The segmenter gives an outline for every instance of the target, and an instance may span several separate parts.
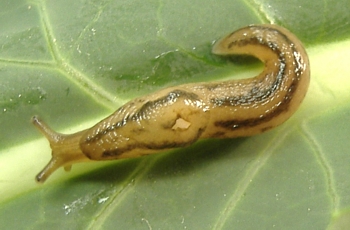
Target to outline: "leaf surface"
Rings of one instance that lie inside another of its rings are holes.
[[[232,1],[196,0],[192,1],[140,0],[118,1],[70,1],[66,0],[36,1],[15,0],[2,3],[0,10],[0,126],[0,174],[2,195],[0,199],[0,225],[10,229],[61,229],[67,226],[72,229],[133,229],[323,229],[350,224],[337,216],[342,213],[348,214],[350,203],[350,165],[349,148],[350,84],[348,66],[350,51],[349,0],[333,1]],[[189,147],[146,157],[109,162],[86,163],[73,166],[72,172],[68,173],[59,170],[43,185],[35,184],[34,177],[50,159],[48,144],[29,121],[37,113],[56,131],[71,133],[90,127],[130,99],[167,87],[184,83],[250,77],[261,71],[261,66],[240,61],[228,64],[210,53],[213,41],[241,27],[251,24],[274,23],[287,27],[303,41],[309,54],[311,65],[311,83],[306,99],[295,115],[283,125],[264,134],[247,138],[201,141]]]

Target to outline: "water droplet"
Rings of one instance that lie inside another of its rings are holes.
[[[110,198],[108,197],[102,197],[104,198],[99,198],[98,203],[100,203],[100,204],[105,202]]]
[[[274,196],[276,196],[276,200],[277,200],[281,199],[279,198],[279,194],[278,193]]]

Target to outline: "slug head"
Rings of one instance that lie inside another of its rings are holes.
[[[89,160],[83,153],[80,148],[79,142],[84,131],[69,135],[60,134],[54,131],[50,128],[41,120],[35,115],[32,119],[32,123],[42,132],[49,142],[52,150],[52,157],[48,164],[44,168],[41,172],[39,172],[35,178],[37,182],[42,183],[58,168],[63,167],[68,172],[71,168],[71,164],[75,163]]]

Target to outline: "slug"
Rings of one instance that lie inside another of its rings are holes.
[[[175,148],[187,146],[202,138],[231,138],[255,135],[261,133],[279,125],[285,121],[296,111],[306,94],[308,87],[310,74],[308,56],[299,39],[286,29],[276,25],[252,25],[236,31],[216,42],[211,51],[217,55],[252,55],[261,60],[265,65],[264,70],[258,76],[248,79],[234,80],[219,82],[190,83],[164,89],[152,94],[132,100],[118,109],[114,113],[90,128],[74,134],[64,135],[52,130],[35,115],[32,119],[33,124],[44,134],[50,143],[52,151],[52,158],[46,166],[36,177],[36,182],[43,182],[57,169],[62,166],[68,172],[74,163],[93,160],[108,160],[137,157]]]

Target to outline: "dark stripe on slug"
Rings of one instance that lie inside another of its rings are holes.
[[[189,99],[194,101],[196,100],[200,100],[199,96],[197,94],[178,89],[170,92],[165,96],[153,101],[149,101],[142,106],[135,114],[132,118],[137,120],[141,118],[145,118],[149,113],[153,112],[155,108],[158,108],[162,106],[166,106],[170,105],[174,103],[180,98],[184,98]]]
[[[273,50],[279,57],[280,67],[276,80],[272,83],[270,89],[263,91],[258,91],[254,92],[253,88],[249,94],[240,96],[210,99],[212,103],[217,106],[233,106],[250,104],[259,101],[263,101],[280,88],[281,84],[285,77],[286,63],[285,53],[289,50],[282,50],[277,44],[270,42],[265,42],[253,37],[251,39],[231,43],[230,46],[235,45],[245,45],[250,44],[261,45]],[[219,121],[215,122],[215,126],[233,130],[242,129],[259,125],[272,119],[282,113],[287,111],[291,100],[297,89],[301,75],[304,70],[303,68],[299,67],[297,68],[292,68],[291,70],[295,76],[292,81],[281,103],[273,110],[261,117],[241,120],[231,119],[233,120]],[[290,54],[294,59],[292,64],[298,65],[300,62],[300,56],[294,44],[286,35],[282,34],[275,29],[260,27],[262,29],[276,31],[281,38],[288,44],[289,44]]]
[[[248,128],[256,126],[269,121],[280,114],[288,111],[289,103],[291,100],[297,86],[298,81],[293,81],[293,82],[289,88],[288,91],[280,105],[276,107],[277,108],[273,110],[269,113],[264,115],[264,116],[257,118],[246,119],[240,120],[235,119],[223,121],[217,121],[215,122],[215,126],[231,130],[234,130]]]
[[[230,43],[229,48],[234,45],[243,46],[248,45],[261,46],[265,47],[269,50],[273,50],[278,57],[279,63],[279,70],[274,82],[270,86],[267,90],[262,91],[255,87],[253,87],[249,93],[245,95],[221,98],[215,98],[211,99],[211,103],[212,103],[216,106],[227,106],[248,105],[253,103],[262,101],[269,97],[280,88],[282,82],[285,76],[286,64],[286,57],[285,53],[283,53],[281,49],[278,49],[278,45],[274,43],[270,42],[266,42],[255,37],[253,37],[248,40],[241,40]],[[287,42],[292,43],[286,36],[282,36]],[[293,53],[295,52],[295,47],[292,45]]]
[[[138,149],[140,150],[144,149],[149,150],[162,150],[175,148],[184,147],[189,145],[193,143],[194,142],[189,143],[185,142],[177,142],[167,141],[169,142],[157,143],[159,144],[154,143],[144,144],[139,143],[134,145],[130,145],[124,148],[118,148],[109,150],[105,150],[102,154],[102,158],[106,158],[123,155],[123,154],[131,151],[132,150]]]
[[[134,121],[139,122],[148,119],[148,116],[156,110],[154,109],[165,107],[170,105],[176,102],[180,98],[184,98],[189,99],[193,101],[200,100],[197,94],[178,89],[172,91],[168,93],[164,96],[152,101],[146,101],[137,111],[132,114],[128,114],[123,107],[120,108],[116,111],[122,111],[128,115],[123,117],[116,122],[110,124],[106,127],[94,128],[99,131],[93,134],[84,139],[84,143],[92,143],[97,141],[103,138],[103,136],[108,135],[109,132],[113,132],[118,129],[124,126],[129,122]],[[139,102],[143,102],[141,99],[135,99]],[[119,116],[117,112],[115,116]]]
[[[109,150],[105,150],[102,154],[101,158],[108,158],[123,155],[123,154],[135,149],[142,150],[142,149],[149,150],[161,150],[170,149],[189,146],[190,145],[197,141],[198,139],[204,131],[204,129],[200,129],[197,131],[197,135],[193,138],[184,142],[175,142],[172,140],[164,141],[161,143],[151,142],[153,143],[135,143],[126,147],[122,148],[118,148]]]
[[[274,43],[268,42],[269,43],[264,43],[264,39],[263,38],[259,36],[254,35],[250,38],[244,37],[243,39],[234,41],[228,45],[229,50],[233,45],[240,46],[244,46],[248,44],[258,45],[261,44],[268,44],[270,49],[271,48],[274,52],[276,48],[277,48]],[[268,31],[270,35],[272,31],[279,35],[278,36],[282,37],[285,42],[289,44],[293,43],[286,35],[282,33],[277,29],[271,27],[267,27],[259,25],[254,25],[246,27],[245,27],[231,33],[230,36],[234,34],[241,33],[239,32],[244,31],[248,29],[264,31]]]

